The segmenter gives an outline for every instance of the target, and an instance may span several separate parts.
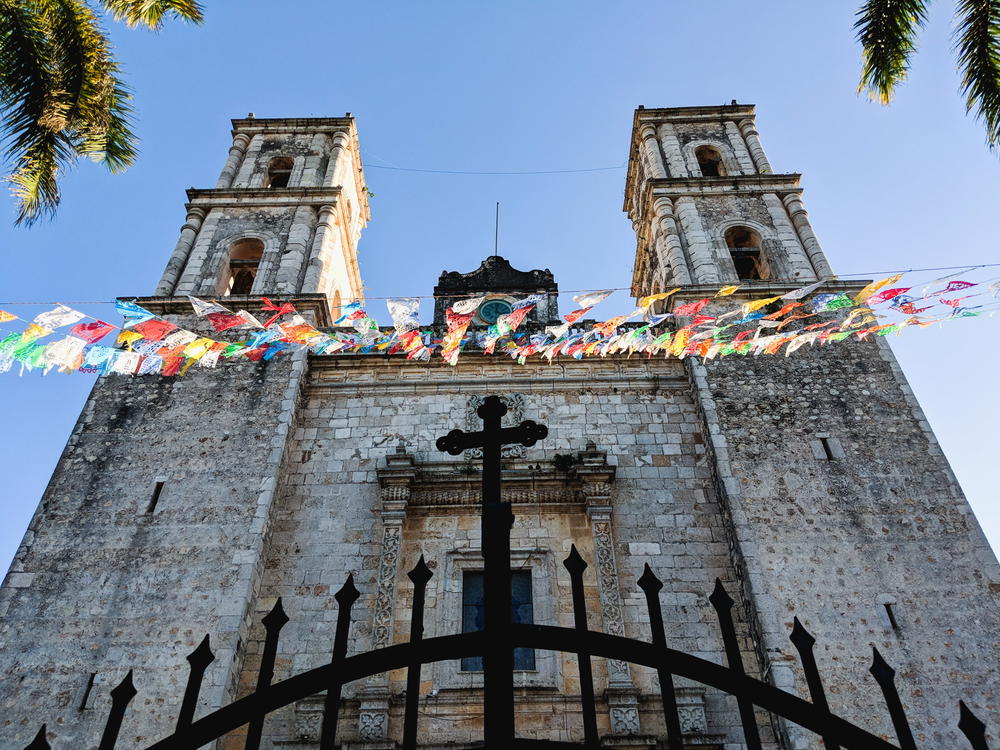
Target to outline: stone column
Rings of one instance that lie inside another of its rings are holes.
[[[670,177],[676,178],[690,176],[684,160],[682,150],[674,128],[671,123],[662,123],[658,129],[659,139],[668,165]]]
[[[345,162],[350,162],[350,156],[348,149],[350,141],[347,133],[343,132],[337,132],[333,137],[333,145],[322,185],[327,187],[339,184],[343,184],[343,181],[338,181],[338,175]]]
[[[732,149],[737,161],[740,165],[741,173],[745,175],[750,175],[756,173],[756,168],[742,136],[735,122],[730,120],[725,123],[726,132]]]
[[[225,189],[231,187],[241,164],[242,160],[251,141],[250,136],[240,133],[235,136],[226,162],[215,187],[218,189]]]
[[[314,209],[310,206],[301,206],[296,209],[278,270],[275,285],[276,293],[293,294],[298,293],[299,278],[305,262],[310,239],[313,229],[315,216]]]
[[[173,295],[200,294],[200,283],[207,277],[214,285],[218,280],[218,269],[212,269],[210,260],[209,252],[218,222],[222,214],[218,211],[209,211],[201,226],[173,292]]]
[[[173,294],[177,281],[185,267],[190,253],[206,215],[205,210],[200,208],[190,208],[187,215],[185,224],[181,227],[180,236],[159,283],[154,292],[154,296],[168,296]]]
[[[685,285],[693,283],[691,277],[681,244],[673,212],[673,202],[665,196],[657,196],[653,202],[653,211],[658,231],[655,232],[655,242],[662,266],[669,267],[672,272],[672,282],[679,285]]]
[[[789,218],[784,205],[775,193],[765,193],[762,197],[785,253],[785,259],[786,269],[793,280],[800,281],[815,281],[817,278],[810,261]]]
[[[603,630],[608,634],[625,637],[623,609],[614,545],[611,498],[612,483],[615,479],[616,469],[607,463],[607,453],[597,450],[594,443],[588,442],[585,450],[579,454],[580,462],[573,471],[582,481],[581,489],[591,523],[596,559],[596,571],[601,605]],[[608,705],[612,736],[636,738],[640,735],[640,719],[638,707],[638,692],[633,681],[629,662],[612,659],[607,661],[608,683],[605,695]],[[612,741],[609,746],[613,747],[619,744]]]
[[[394,609],[402,531],[412,484],[417,475],[414,458],[400,445],[393,454],[386,456],[387,467],[378,471],[381,501],[382,540],[375,585],[371,650],[392,646],[395,614]],[[389,673],[381,673],[371,677],[359,692],[358,735],[362,743],[357,746],[369,750],[397,747],[388,737],[388,723],[390,706]]]
[[[807,254],[815,272],[819,278],[828,278],[834,275],[822,249],[812,229],[800,195],[796,193],[789,193],[784,196],[782,200],[786,208],[800,240]]]
[[[719,268],[714,256],[711,245],[705,232],[694,200],[690,197],[679,197],[675,202],[678,218],[686,240],[695,283],[703,284],[716,283],[720,280]]]
[[[301,290],[302,293],[315,293],[324,292],[325,288],[322,283],[328,263],[326,248],[328,236],[337,231],[336,220],[337,210],[335,205],[326,204],[321,206],[319,210],[319,216],[313,240],[306,272]]]
[[[253,136],[248,146],[247,150],[236,176],[232,182],[232,187],[249,187],[251,182],[256,164],[257,156],[263,144],[263,138],[260,134]]]
[[[754,121],[749,118],[742,120],[739,124],[739,129],[744,139],[757,171],[762,174],[771,174],[773,171],[760,142],[759,135],[756,130]]]
[[[656,130],[654,126],[650,125],[645,125],[641,128],[640,135],[643,149],[650,172],[650,178],[655,179],[663,179],[668,177],[660,154],[659,145],[656,138]]]
[[[323,156],[328,147],[328,138],[326,134],[322,133],[318,133],[311,140],[308,154],[305,158],[303,171],[300,180],[297,185],[304,187],[320,186],[322,175],[319,170],[322,163]]]

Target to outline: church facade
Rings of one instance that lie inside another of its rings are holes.
[[[733,357],[717,360],[609,357],[518,363],[503,355],[463,355],[455,366],[380,354],[290,355],[174,377],[99,378],[77,423],[0,592],[0,746],[22,747],[46,720],[53,748],[96,748],[112,687],[132,668],[139,695],[126,718],[120,745],[143,747],[172,732],[189,668],[185,658],[208,632],[216,659],[207,670],[196,717],[253,691],[264,637],[261,619],[280,597],[291,620],[282,632],[274,681],[329,662],[338,607],[333,595],[351,573],[359,591],[350,654],[408,640],[412,589],[405,575],[422,555],[433,571],[425,605],[425,637],[478,629],[481,620],[482,574],[477,454],[449,457],[434,446],[452,428],[477,429],[476,408],[488,394],[503,397],[511,424],[529,418],[548,425],[550,437],[531,447],[507,446],[503,459],[504,498],[513,503],[512,580],[516,620],[572,627],[570,579],[562,564],[573,543],[590,565],[584,579],[591,629],[649,640],[649,620],[637,581],[646,563],[663,580],[662,611],[669,646],[724,664],[726,655],[708,597],[718,577],[736,600],[737,629],[748,672],[786,690],[809,696],[789,635],[794,616],[817,638],[816,655],[833,712],[894,741],[881,692],[867,672],[873,644],[898,671],[897,682],[919,747],[961,747],[957,707],[960,698],[989,725],[993,744],[1000,724],[1000,568],[884,338],[838,347],[801,350],[792,357]],[[254,310],[264,295],[290,301],[318,327],[331,326],[342,304],[363,297],[357,247],[370,210],[355,121],[350,118],[235,119],[232,147],[216,187],[188,191],[187,219],[155,293],[138,304],[198,331],[187,296],[228,297],[227,307]],[[756,133],[752,105],[636,110],[623,206],[637,234],[632,294],[638,298],[681,286],[664,309],[713,294],[722,283],[741,284],[734,298],[779,294],[834,275],[804,210],[798,174],[774,173]],[[521,649],[514,655],[518,736],[581,742],[580,684],[574,655]],[[418,732],[421,748],[460,750],[482,742],[482,663],[465,659],[428,665],[422,675]],[[656,673],[624,662],[593,660],[602,747],[626,749],[666,747]],[[435,325],[453,300],[484,295],[473,325],[487,325],[526,294],[543,295],[528,326],[558,322],[557,280],[549,270],[520,271],[494,255],[472,272],[443,272],[436,289]],[[406,675],[395,671],[346,687],[337,741],[346,750],[386,750],[400,743]],[[677,697],[686,747],[722,750],[744,747],[735,700],[692,682],[678,681]],[[264,748],[318,749],[322,695],[270,714],[264,729]],[[819,737],[760,713],[768,750],[821,747]],[[864,284],[829,281],[828,290],[857,291]],[[242,747],[242,736],[231,736],[218,746]]]

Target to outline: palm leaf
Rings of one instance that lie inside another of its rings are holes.
[[[165,17],[168,16],[201,24],[203,20],[203,10],[201,4],[196,0],[103,0],[104,5],[117,21],[123,21],[131,27],[144,26],[154,30],[159,30]]]
[[[78,153],[104,164],[114,172],[122,171],[133,162],[137,154],[134,136],[131,131],[131,110],[129,92],[117,75],[118,67],[112,58],[105,34],[91,8],[82,0],[50,0],[48,14],[53,35],[60,52],[59,58],[62,87],[66,100],[68,131]]]
[[[856,13],[857,19],[854,25],[856,36],[862,47],[862,72],[858,92],[866,91],[871,98],[886,104],[891,101],[895,87],[905,79],[909,69],[909,59],[915,48],[915,40],[919,29],[925,25],[927,18],[927,0],[867,0]]]
[[[53,212],[59,201],[57,178],[60,162],[73,156],[67,140],[58,134],[66,125],[65,104],[60,91],[55,52],[38,3],[13,0],[0,0],[0,124],[5,150],[5,160],[16,165],[11,176],[12,192],[19,202],[17,222],[31,224],[42,216]]]
[[[991,149],[1000,145],[1000,0],[959,0],[957,5],[956,48],[959,66],[962,73],[962,92],[966,99],[966,112],[975,111],[976,117],[985,123],[987,133],[987,141]]]

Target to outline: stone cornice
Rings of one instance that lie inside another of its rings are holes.
[[[296,132],[312,134],[319,132],[353,131],[355,127],[355,118],[348,116],[342,117],[290,118],[235,118],[231,120],[232,128],[232,133],[234,137],[239,133],[255,134],[260,133],[285,133]]]
[[[274,189],[270,188],[240,188],[206,189],[189,188],[186,192],[189,202],[185,205],[188,211],[196,207],[207,209],[218,207],[244,207],[249,206],[284,207],[305,205],[320,206],[325,204],[336,205],[343,189],[339,186],[331,187],[298,187]]]
[[[320,328],[330,326],[329,301],[325,294],[301,294],[290,296],[275,295],[273,299],[275,303],[291,302],[298,312],[311,319],[314,325]],[[158,315],[191,315],[193,312],[190,301],[186,296],[150,296],[137,298],[129,297],[119,297],[118,299],[132,301]],[[235,295],[219,299],[221,304],[232,310],[246,310],[259,317],[267,313],[260,312],[263,304],[263,297],[256,295]]]

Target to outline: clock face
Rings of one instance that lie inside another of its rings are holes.
[[[512,307],[508,302],[498,299],[485,301],[478,309],[478,315],[483,322],[490,325],[494,324],[499,316],[512,312]]]

